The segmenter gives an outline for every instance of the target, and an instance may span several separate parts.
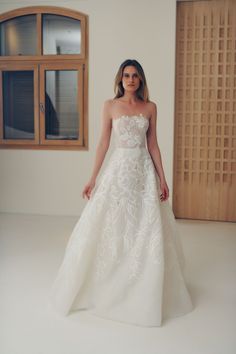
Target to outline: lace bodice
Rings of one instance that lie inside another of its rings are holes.
[[[113,128],[115,136],[115,143],[116,147],[124,148],[128,148],[145,147],[146,139],[146,133],[149,126],[149,119],[140,114],[141,115],[131,115],[133,116],[124,115],[116,119],[113,119]]]

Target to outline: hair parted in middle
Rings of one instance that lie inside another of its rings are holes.
[[[116,75],[115,80],[114,88],[115,96],[114,98],[118,98],[123,96],[124,94],[124,89],[122,84],[123,72],[126,66],[134,66],[137,70],[140,81],[140,85],[136,92],[136,97],[146,102],[150,101],[149,100],[149,94],[146,79],[144,72],[144,71],[141,65],[137,60],[133,59],[126,59],[120,66]]]

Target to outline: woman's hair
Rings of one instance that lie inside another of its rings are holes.
[[[126,59],[120,66],[116,75],[115,80],[114,88],[115,96],[114,98],[118,98],[123,96],[124,94],[124,89],[122,83],[123,72],[126,66],[134,66],[137,70],[140,81],[140,85],[136,92],[136,97],[144,101],[149,101],[149,94],[145,76],[143,69],[139,62],[133,59]]]

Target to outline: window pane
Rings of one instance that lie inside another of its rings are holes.
[[[78,108],[78,87],[77,78],[78,74],[77,70],[50,70],[46,72],[46,90],[45,99],[46,139],[64,139],[73,140],[78,139],[79,134],[78,129],[78,115],[79,117]]]
[[[34,79],[34,75],[33,71],[4,71],[3,74],[3,110],[4,132],[4,139],[34,139],[34,87],[33,83]]]
[[[80,22],[81,21],[62,16],[54,15],[48,15],[43,15],[43,54],[80,54],[81,50],[81,29]]]
[[[36,15],[26,15],[28,16],[23,16],[8,20],[0,24],[0,30],[1,46],[0,44],[1,55],[3,56],[10,55],[8,56],[17,55],[36,55],[37,47],[36,19]]]

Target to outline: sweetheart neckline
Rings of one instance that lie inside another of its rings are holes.
[[[145,116],[141,113],[140,114],[128,115],[122,115],[117,118],[112,118],[112,121],[114,121],[118,120],[122,118],[130,118],[128,119],[132,118],[136,118],[134,117],[139,118],[143,118],[149,121],[149,118]]]

